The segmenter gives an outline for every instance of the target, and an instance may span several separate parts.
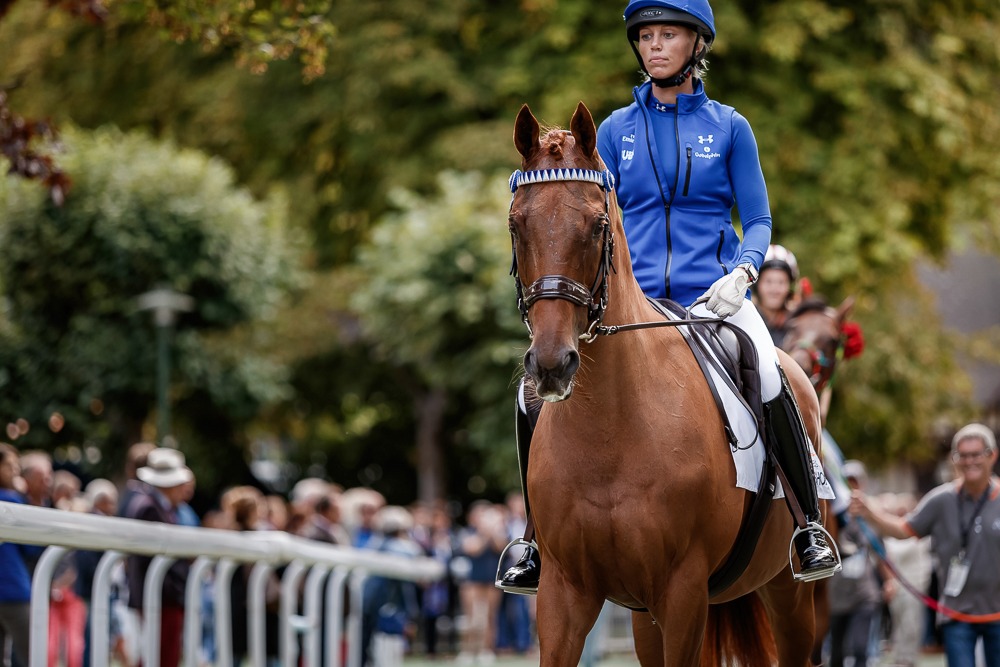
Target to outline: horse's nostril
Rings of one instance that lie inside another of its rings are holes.
[[[531,376],[537,376],[538,369],[535,355],[533,349],[529,349],[525,354],[523,358],[523,364],[526,373]]]
[[[570,375],[575,374],[579,367],[580,363],[580,355],[575,349],[571,349],[565,354],[564,368],[566,373]]]

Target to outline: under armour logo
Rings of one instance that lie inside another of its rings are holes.
[[[714,135],[711,134],[706,137],[699,135],[698,138],[700,144],[709,143],[709,144],[713,143],[714,139],[713,140]]]

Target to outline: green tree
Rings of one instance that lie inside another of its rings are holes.
[[[0,181],[0,244],[6,251],[0,274],[5,306],[0,349],[3,359],[0,387],[0,410],[40,426],[56,411],[67,419],[58,435],[34,427],[25,438],[25,445],[51,446],[55,442],[93,442],[106,446],[106,456],[116,459],[122,447],[141,438],[155,401],[156,345],[150,313],[138,311],[135,297],[162,284],[193,297],[195,310],[180,317],[175,342],[175,368],[171,396],[179,422],[176,430],[182,447],[210,446],[221,460],[238,455],[243,441],[241,426],[253,417],[260,406],[288,396],[286,368],[256,351],[264,345],[251,336],[235,345],[239,328],[273,316],[300,279],[293,231],[287,226],[281,196],[258,202],[236,184],[231,169],[218,160],[137,134],[106,129],[95,132],[67,131],[61,162],[74,174],[75,184],[63,207],[55,206],[37,183],[10,178]],[[220,478],[240,468],[217,468]]]
[[[275,181],[288,187],[294,216],[310,226],[314,265],[326,269],[351,265],[355,250],[391,208],[390,190],[398,186],[432,197],[440,169],[484,170],[517,165],[509,138],[516,109],[525,101],[545,120],[564,124],[576,101],[585,100],[598,119],[628,102],[638,67],[625,41],[620,5],[599,7],[583,1],[524,0],[512,6],[451,0],[421,3],[344,1],[317,20],[327,24],[325,73],[306,85],[300,62],[271,61],[266,74],[256,77],[231,66],[244,45],[269,43],[272,13],[255,25],[246,14],[224,13],[229,3],[187,3],[166,22],[150,28],[139,0],[111,4],[108,21],[96,30],[34,3],[17,3],[0,25],[0,43],[12,45],[0,63],[0,80],[26,74],[12,98],[24,114],[74,120],[90,128],[108,122],[147,130],[225,157],[259,196]],[[737,108],[750,119],[759,143],[775,218],[775,240],[791,247],[818,289],[836,301],[849,293],[859,298],[855,316],[868,331],[869,351],[842,371],[830,424],[849,452],[926,455],[934,419],[969,409],[966,383],[951,363],[957,342],[919,304],[915,265],[945,257],[967,233],[980,248],[1000,252],[1000,164],[995,159],[1000,138],[1000,56],[997,52],[1000,4],[984,2],[898,0],[874,5],[863,0],[746,2],[715,0],[718,35],[707,83],[710,95]],[[189,43],[230,22],[230,39],[205,52],[190,43],[174,46],[161,38],[172,31]]]
[[[517,478],[514,460],[512,409],[515,365],[525,349],[526,335],[515,306],[512,283],[506,273],[510,260],[510,245],[501,214],[510,198],[501,177],[487,182],[481,174],[445,172],[439,176],[439,195],[423,199],[403,190],[392,193],[398,213],[388,215],[375,229],[371,241],[359,250],[357,270],[364,276],[352,300],[365,334],[374,345],[377,356],[397,369],[399,385],[411,395],[416,428],[414,435],[419,499],[433,500],[444,496],[445,452],[458,452],[464,445],[484,454],[483,475],[509,483]],[[449,432],[444,429],[446,414],[457,405],[464,410]]]

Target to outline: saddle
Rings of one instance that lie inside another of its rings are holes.
[[[739,446],[717,386],[709,369],[713,367],[727,383],[730,390],[742,399],[743,407],[754,416],[759,433],[763,433],[764,418],[756,349],[750,337],[739,328],[727,322],[706,321],[703,325],[678,327],[703,371],[720,411],[731,447]],[[655,299],[647,297],[648,301],[668,319],[687,319],[691,314],[677,302],[667,299]]]
[[[702,325],[678,326],[703,372],[718,407],[730,446],[735,450],[739,445],[718,387],[713,377],[721,377],[731,391],[742,400],[745,409],[752,413],[756,422],[758,435],[764,433],[764,414],[756,349],[750,337],[739,328],[726,322],[707,322]],[[751,560],[760,537],[775,490],[776,465],[770,442],[764,439],[765,454],[757,493],[753,494],[749,511],[745,515],[732,550],[723,565],[710,576],[708,584],[710,598],[724,591],[742,575]],[[648,298],[650,303],[668,319],[685,319],[691,316],[684,307],[673,300]],[[714,375],[709,370],[713,368],[718,372]]]

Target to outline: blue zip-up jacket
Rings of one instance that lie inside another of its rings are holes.
[[[664,107],[671,116],[668,125],[651,115],[664,113],[653,109],[652,84],[648,82],[634,89],[635,102],[614,112],[599,126],[597,150],[614,177],[634,272],[643,292],[654,298],[668,297],[688,307],[716,281],[742,262],[760,266],[771,238],[771,217],[756,142],[748,121],[732,108],[708,98],[699,80],[692,95],[680,94],[676,106]],[[738,205],[743,229],[742,245],[732,223],[732,207]],[[655,127],[672,129],[674,136],[656,136]],[[660,155],[665,146],[676,147],[675,154]]]

